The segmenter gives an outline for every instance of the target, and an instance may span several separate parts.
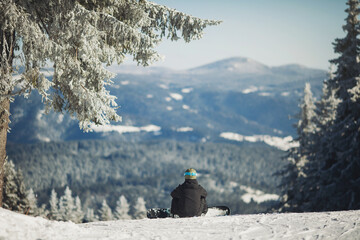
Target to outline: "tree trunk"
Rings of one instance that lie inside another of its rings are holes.
[[[3,194],[4,172],[4,165],[6,157],[6,151],[7,133],[9,121],[9,119],[10,103],[9,98],[5,98],[0,104],[0,110],[1,108],[0,117],[0,208],[2,205]]]
[[[10,31],[4,30],[0,28],[0,92],[0,111],[0,207],[2,207],[3,194],[4,174],[4,165],[6,158],[6,153],[7,133],[9,124],[10,108],[10,95],[12,91],[10,82],[11,80],[13,57],[14,59],[15,37],[15,31]]]

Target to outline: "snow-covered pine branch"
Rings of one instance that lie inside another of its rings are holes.
[[[105,68],[113,63],[121,64],[124,60],[126,55],[132,56],[134,61],[141,65],[146,66],[161,58],[155,48],[166,35],[172,40],[178,40],[180,35],[187,42],[202,37],[203,31],[206,26],[219,24],[219,21],[205,20],[188,15],[167,7],[143,0],[1,0],[0,5],[0,160],[0,205],[2,200],[3,168],[6,156],[6,138],[9,127],[10,103],[12,96],[22,94],[26,96],[33,89],[37,89],[42,96],[47,111],[53,110],[59,112],[67,111],[78,119],[80,128],[89,132],[91,123],[100,124],[106,124],[110,121],[121,121],[121,117],[116,112],[117,105],[115,101],[116,97],[111,95],[105,86],[112,83],[113,74]],[[54,69],[53,78],[46,78],[41,69],[50,66]]]
[[[201,38],[203,31],[206,26],[219,24],[219,21],[205,20],[188,15],[167,7],[143,0],[138,1],[130,0],[97,1],[91,0],[70,1],[66,0],[31,1],[25,0],[16,1],[12,0],[4,0],[0,5],[0,11],[2,15],[0,25],[2,32],[15,34],[14,42],[2,41],[3,45],[9,49],[9,44],[17,44],[18,50],[15,54],[15,64],[26,68],[21,74],[23,85],[29,88],[36,88],[42,96],[49,110],[61,111],[65,110],[76,116],[82,129],[89,130],[90,121],[99,124],[107,124],[109,120],[120,121],[121,117],[116,112],[115,98],[104,87],[111,83],[112,74],[104,67],[116,63],[121,64],[127,55],[131,55],[137,63],[146,66],[161,58],[155,49],[165,35],[172,40],[178,40],[179,31],[185,42]],[[13,70],[2,71],[1,78],[8,81],[2,81],[1,96],[13,92],[16,86],[11,77]],[[40,70],[49,63],[53,64],[54,70],[53,80],[48,80]],[[8,54],[3,50],[1,67],[12,68],[8,60]]]

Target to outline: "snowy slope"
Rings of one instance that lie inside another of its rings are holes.
[[[8,240],[15,239],[128,239],[239,239],[360,239],[360,210],[354,211],[311,213],[269,214],[247,215],[239,215],[224,217],[208,217],[177,219],[160,219],[152,220],[148,219],[136,220],[124,220],[104,222],[99,222],[77,225],[71,222],[63,222],[49,221],[39,217],[36,218],[15,213],[0,208],[0,239],[4,239]]]

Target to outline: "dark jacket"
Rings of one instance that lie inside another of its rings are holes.
[[[172,196],[171,213],[179,216],[180,217],[188,217],[199,216],[203,213],[206,213],[208,208],[207,206],[206,199],[207,193],[205,189],[200,185],[198,183],[196,179],[186,179],[184,183],[180,185],[174,190],[172,191],[171,196]]]

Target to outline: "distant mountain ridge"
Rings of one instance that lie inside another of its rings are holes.
[[[267,135],[283,137],[296,134],[292,125],[295,119],[289,120],[289,116],[293,116],[299,111],[298,104],[302,94],[305,82],[310,82],[315,96],[319,96],[323,81],[326,77],[325,71],[292,64],[278,67],[270,67],[248,58],[234,57],[183,71],[174,71],[170,69],[159,68],[127,66],[112,67],[109,69],[117,74],[113,80],[114,84],[108,88],[113,95],[117,96],[117,102],[120,107],[118,111],[123,118],[123,123],[111,123],[117,126],[134,127],[132,131],[112,131],[107,128],[106,132],[99,131],[91,133],[84,133],[79,130],[77,121],[66,114],[52,113],[44,116],[44,107],[38,94],[34,91],[28,100],[18,96],[11,106],[11,131],[8,136],[9,142],[65,141],[87,139],[113,139],[125,141],[139,141],[151,139],[168,139],[198,142],[208,141],[213,142],[226,140],[219,136],[224,132],[231,132],[245,136],[260,135]],[[155,126],[160,131],[137,131],[147,126]]]
[[[239,74],[265,74],[270,72],[271,68],[263,64],[253,60],[249,58],[235,57],[231,58],[230,58],[218,61],[188,70],[192,73],[207,73],[208,71],[213,72],[227,72]]]

